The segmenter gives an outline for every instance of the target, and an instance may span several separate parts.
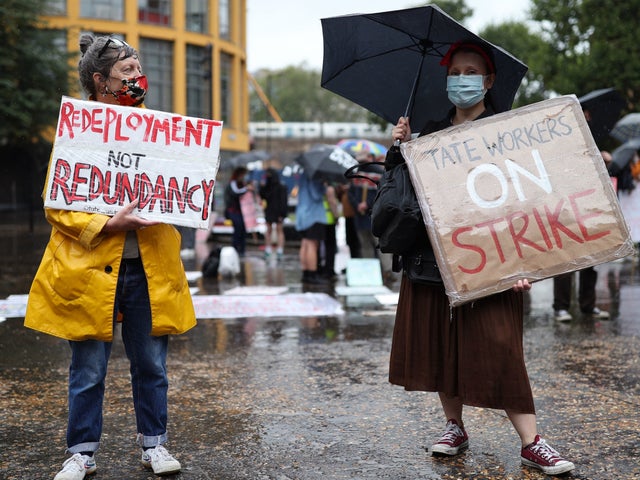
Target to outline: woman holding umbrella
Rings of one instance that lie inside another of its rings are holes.
[[[394,330],[390,364],[390,382],[410,390],[438,392],[447,422],[444,434],[432,447],[432,454],[453,456],[468,448],[468,438],[462,418],[464,405],[504,410],[521,439],[521,461],[525,465],[537,468],[552,476],[574,470],[574,464],[566,460],[538,435],[533,397],[524,361],[523,344],[523,292],[532,288],[527,280],[517,282],[511,290],[495,294],[462,306],[451,308],[443,285],[413,283],[403,274]],[[447,92],[449,99],[455,106],[443,120],[428,123],[419,134],[424,135],[455,125],[492,115],[495,111],[491,101],[490,91],[497,75],[492,53],[479,43],[467,41],[454,43],[440,63],[447,69]],[[395,142],[411,140],[410,119],[401,116],[392,133]],[[392,148],[386,158],[387,168],[392,168],[403,160],[397,148]],[[423,252],[431,248],[427,241],[419,248]]]

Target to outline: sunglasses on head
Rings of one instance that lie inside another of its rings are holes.
[[[103,55],[107,48],[119,48],[117,49],[130,46],[123,40],[121,40],[117,38],[110,37],[105,43],[98,53],[98,58],[99,58]]]

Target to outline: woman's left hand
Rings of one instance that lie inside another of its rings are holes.
[[[524,280],[519,280],[512,286],[513,290],[517,292],[526,291],[530,290],[533,287],[527,279],[522,279]]]

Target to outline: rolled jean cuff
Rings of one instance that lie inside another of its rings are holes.
[[[74,445],[67,448],[67,452],[73,454],[83,452],[94,452],[98,450],[100,443],[98,442],[85,442],[78,444]]]
[[[164,434],[153,436],[148,436],[141,434],[142,433],[137,434],[137,442],[141,447],[146,448],[152,448],[162,444],[166,443],[167,439],[167,433],[162,433]]]

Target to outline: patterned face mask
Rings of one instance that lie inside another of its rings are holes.
[[[143,102],[147,92],[148,86],[147,77],[144,75],[136,77],[122,80],[123,86],[121,89],[115,92],[110,92],[121,106],[135,106],[139,105]]]

